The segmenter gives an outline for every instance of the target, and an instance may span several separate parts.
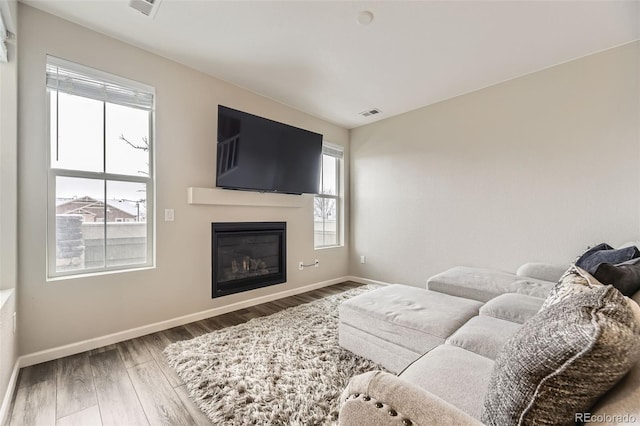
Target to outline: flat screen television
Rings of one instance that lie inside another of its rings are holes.
[[[293,194],[309,193],[314,194],[318,192],[319,186],[323,135],[219,105],[218,110],[216,187],[222,188],[266,192],[277,192]]]

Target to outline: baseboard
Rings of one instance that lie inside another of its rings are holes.
[[[76,354],[160,331],[245,308],[317,289],[347,281],[353,281],[365,284],[355,277],[346,276],[312,284],[301,287],[238,302],[228,305],[155,323],[103,336],[54,348],[25,355],[18,358],[18,363],[20,368]],[[366,283],[379,283],[368,279]]]
[[[19,358],[15,360],[14,366],[0,409],[0,425],[8,424],[11,405],[19,373],[20,368],[20,360]]]
[[[385,286],[392,285],[390,283],[364,278],[353,276],[348,276],[344,279],[351,281],[362,284],[370,284],[381,285]]]

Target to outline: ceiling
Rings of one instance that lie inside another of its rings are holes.
[[[178,62],[297,109],[347,128],[360,126],[635,40],[640,39],[640,1],[521,1],[517,0],[495,1],[239,1],[161,0],[154,18],[148,17],[129,7],[129,0],[20,0],[24,3]],[[373,12],[373,21],[368,25],[359,24],[356,17],[363,11]],[[383,112],[364,118],[358,113],[377,107]]]

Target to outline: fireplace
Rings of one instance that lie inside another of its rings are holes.
[[[286,222],[245,222],[227,223],[212,223],[212,298],[250,290],[286,282]]]

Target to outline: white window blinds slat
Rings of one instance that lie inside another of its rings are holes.
[[[152,90],[145,90],[142,84],[131,81],[121,82],[105,79],[103,73],[89,68],[56,58],[48,56],[46,70],[46,84],[49,89],[106,102],[148,110],[153,110],[154,94]],[[135,86],[141,86],[140,90]]]
[[[344,154],[343,148],[339,146],[331,144],[329,144],[325,142],[323,145],[322,150],[322,154],[341,159],[343,158]]]
[[[7,48],[5,42],[7,38],[7,30],[1,12],[0,15],[0,62],[4,63],[8,62]]]

